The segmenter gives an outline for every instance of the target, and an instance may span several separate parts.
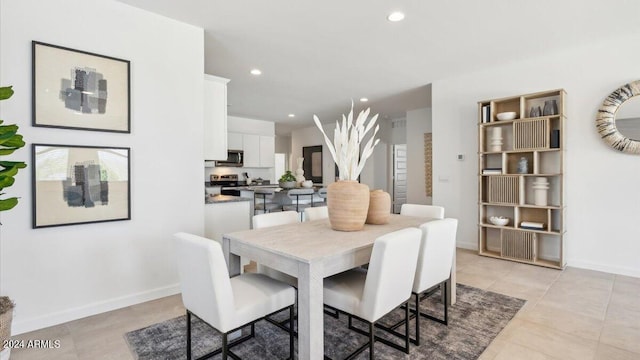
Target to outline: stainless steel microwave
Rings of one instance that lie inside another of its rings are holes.
[[[242,150],[228,150],[227,155],[227,159],[220,161],[215,161],[215,167],[243,167],[243,158],[244,158]]]

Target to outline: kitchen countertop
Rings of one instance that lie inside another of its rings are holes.
[[[232,202],[251,201],[252,199],[244,197],[235,196],[227,195],[216,195],[214,196],[205,196],[205,204],[212,204],[225,203]]]

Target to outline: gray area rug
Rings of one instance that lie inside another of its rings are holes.
[[[421,318],[421,344],[418,348],[413,344],[409,355],[379,343],[375,344],[376,359],[477,359],[489,344],[508,323],[524,304],[525,300],[515,298],[458,284],[457,303],[449,309],[449,327],[423,318]],[[124,334],[126,339],[135,358],[171,360],[186,359],[186,316],[182,316]],[[259,321],[256,325],[256,337],[232,348],[233,352],[244,359],[284,359],[288,357],[288,333],[264,321]],[[334,359],[341,359],[367,341],[367,337],[347,329],[347,315],[341,315],[339,320],[325,315],[325,354]],[[192,329],[193,355],[198,357],[220,347],[220,334],[198,319],[192,316]],[[443,312],[439,291],[422,301],[421,308],[428,312],[432,311],[439,316]],[[391,324],[403,316],[403,310],[397,310],[381,319],[382,323]],[[399,339],[384,335],[384,331],[377,329],[377,335],[399,342]],[[356,359],[368,359],[368,350],[364,350]],[[366,329],[366,325],[354,320],[356,326]],[[286,319],[286,311],[279,318]],[[411,330],[416,326],[411,322]],[[212,359],[222,358],[218,355]]]

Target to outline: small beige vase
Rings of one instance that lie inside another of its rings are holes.
[[[368,185],[361,184],[354,180],[344,180],[332,183],[327,188],[327,204],[330,223],[332,229],[340,231],[358,231],[363,228],[366,220],[369,206],[370,195]]]
[[[377,189],[370,192],[370,199],[366,223],[369,224],[379,225],[388,223],[390,216],[390,211],[391,203],[390,194],[379,189]]]

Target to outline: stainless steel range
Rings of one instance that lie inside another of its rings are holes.
[[[240,191],[232,188],[239,186],[238,174],[225,174],[221,175],[210,175],[210,186],[220,186],[221,188],[220,195],[227,195],[240,196]]]

